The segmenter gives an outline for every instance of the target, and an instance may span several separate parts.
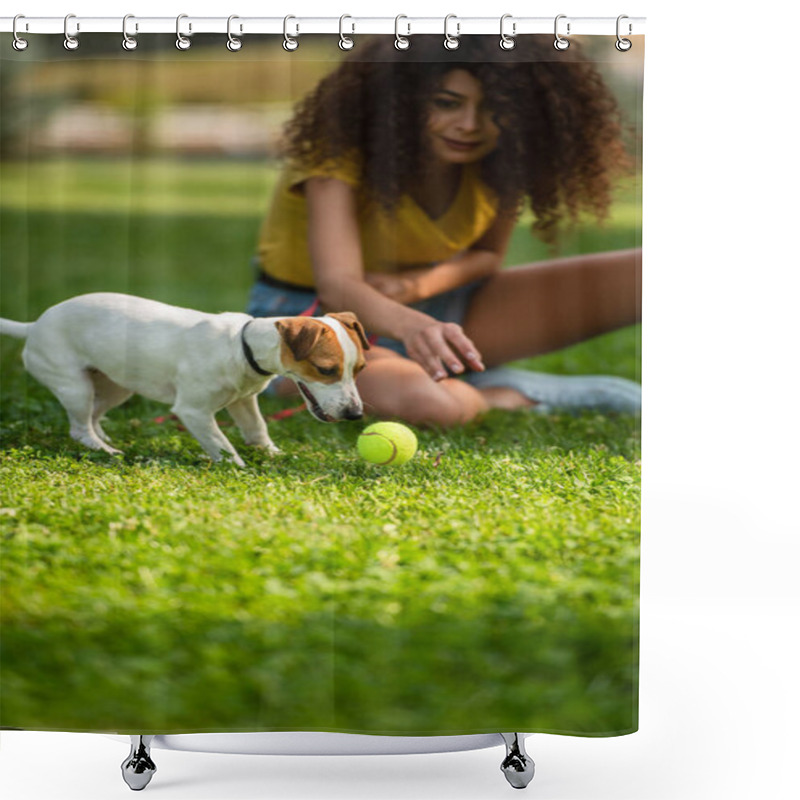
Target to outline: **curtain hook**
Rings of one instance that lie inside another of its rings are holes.
[[[615,44],[616,49],[621,52],[625,52],[631,49],[633,43],[628,39],[622,39],[620,33],[620,24],[623,19],[629,19],[628,15],[621,15],[617,18],[616,29],[616,34],[617,40]],[[632,31],[632,26],[629,22],[628,27],[628,35],[631,35]]]
[[[555,17],[554,30],[555,39],[554,44],[555,49],[561,51],[568,49],[570,43],[567,39],[560,36],[558,29],[558,24],[560,19],[566,19],[568,15],[560,14]],[[570,36],[570,23],[567,21],[567,36]]]
[[[24,51],[28,46],[28,41],[20,37],[17,31],[17,24],[19,19],[25,19],[25,15],[17,14],[13,19],[12,29],[13,35],[13,41],[12,46],[17,51]],[[26,24],[26,31],[27,29],[27,22]]]
[[[128,14],[123,17],[122,28],[122,36],[123,34],[122,46],[125,50],[130,51],[136,49],[138,43],[136,38],[136,34],[132,35],[128,34],[127,29],[127,24],[129,19],[135,19],[134,15]],[[138,34],[138,23],[134,23],[134,29]]]
[[[444,20],[444,48],[451,51],[458,49],[460,42],[458,37],[460,36],[460,22],[459,22],[456,14],[448,14]],[[451,19],[456,19],[456,31],[455,35],[450,34],[448,30],[448,24]]]
[[[182,51],[187,50],[191,45],[191,40],[186,36],[182,34],[180,28],[182,19],[188,19],[188,14],[179,14],[176,19],[176,48]],[[190,35],[192,28],[191,23],[189,23],[189,29]]]
[[[345,14],[340,17],[339,26],[339,46],[341,50],[348,51],[354,47],[354,43],[353,39],[345,36],[343,30],[343,24],[346,19],[354,19],[349,14]],[[351,34],[355,32],[355,24],[351,23]]]
[[[409,20],[406,15],[402,14],[395,17],[395,41],[394,45],[397,50],[407,50],[410,46],[410,42],[409,38],[411,34],[411,30],[410,23],[407,22],[407,31],[406,36],[401,36],[399,32],[399,23],[401,19]]]
[[[64,37],[65,37],[63,45],[66,50],[73,51],[79,47],[79,42],[76,36],[71,35],[68,30],[69,20],[77,18],[75,14],[67,14],[64,19]],[[76,34],[80,29],[79,23],[76,23]]]
[[[296,17],[292,15],[287,15],[284,20],[283,30],[284,36],[283,48],[287,51],[291,52],[297,49],[299,45],[297,39],[289,35],[288,30],[288,24],[289,20],[296,20]],[[299,25],[297,25],[295,35],[299,34]]]
[[[516,32],[516,24],[513,20],[513,14],[504,14],[500,20],[500,47],[504,50],[510,50],[514,48],[516,44],[515,40]],[[505,19],[512,19],[512,32],[510,35],[505,33]]]
[[[235,52],[241,49],[242,45],[241,39],[232,35],[231,28],[232,21],[240,18],[235,15],[228,16],[227,27],[227,37],[228,35],[227,47],[231,52]],[[239,29],[241,34],[242,30],[242,26],[240,23]]]

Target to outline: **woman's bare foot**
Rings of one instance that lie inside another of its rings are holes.
[[[520,392],[509,387],[499,386],[495,387],[479,388],[479,390],[489,407],[506,410],[515,410],[529,408],[537,404],[536,402],[529,399]]]

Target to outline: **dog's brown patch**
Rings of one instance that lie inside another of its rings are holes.
[[[357,354],[356,364],[354,368],[354,374],[356,374],[364,368],[366,362],[362,351],[371,349],[363,327],[353,312],[339,312],[326,315],[340,322],[344,327],[348,335],[356,346]]]
[[[344,360],[344,352],[333,330],[322,322],[313,318],[297,317],[276,321],[276,328],[281,336],[281,360],[285,368],[301,378],[310,381],[328,384],[336,383],[342,379]]]

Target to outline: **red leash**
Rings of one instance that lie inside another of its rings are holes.
[[[304,403],[295,407],[281,410],[266,417],[265,419],[277,421],[290,417],[302,411],[306,408]]]

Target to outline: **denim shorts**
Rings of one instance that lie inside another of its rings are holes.
[[[320,316],[322,312],[314,307],[317,297],[315,292],[285,287],[276,287],[257,280],[250,291],[247,313],[255,317],[292,316],[307,315]],[[410,305],[410,307],[441,321],[463,324],[472,296],[484,281],[479,280]],[[402,355],[407,355],[404,345],[400,341],[379,335],[372,343],[378,346],[388,348]]]

